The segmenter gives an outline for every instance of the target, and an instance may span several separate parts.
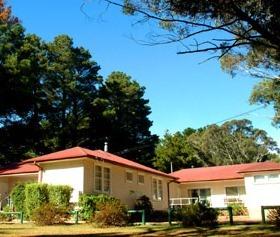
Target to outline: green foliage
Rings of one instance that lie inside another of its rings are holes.
[[[25,187],[25,202],[26,214],[27,218],[30,218],[32,215],[34,210],[38,208],[44,204],[48,203],[48,184],[32,183],[30,184],[26,184]]]
[[[142,195],[144,196],[139,197],[136,201],[134,207],[135,210],[143,210],[145,211],[145,215],[148,220],[150,218],[152,213],[153,213],[153,208],[152,204],[148,196]]]
[[[25,212],[25,185],[27,185],[23,183],[19,183],[13,188],[10,194],[13,204],[15,211],[21,211]]]
[[[233,120],[220,125],[210,125],[204,128],[196,130],[188,129],[182,133],[178,132],[172,135],[167,133],[156,148],[156,156],[154,160],[154,165],[161,170],[166,172],[170,172],[170,163],[173,162],[173,168],[175,171],[183,168],[204,166],[227,165],[243,163],[247,163],[272,159],[277,159],[275,154],[272,152],[280,152],[276,142],[263,130],[254,128],[251,121],[243,119],[245,120]]]
[[[61,224],[62,224],[70,218],[70,214],[68,213],[67,209],[64,208],[51,203],[45,203],[40,206],[36,208],[35,209],[32,213],[31,219],[35,222],[35,224],[42,226],[46,225]]]
[[[280,227],[280,208],[277,208],[269,210],[268,215],[268,220],[272,223],[278,227]]]
[[[97,207],[99,211],[95,213],[93,220],[98,226],[103,226],[101,227],[110,226],[125,226],[127,223],[128,218],[127,217],[127,212],[125,207],[121,204],[119,200],[115,200],[110,202],[100,203],[97,206]]]
[[[69,206],[69,202],[71,197],[71,194],[73,190],[73,188],[67,185],[48,185],[47,190],[48,188],[48,199],[50,203],[56,206],[63,207],[65,208]]]
[[[183,207],[181,215],[182,215],[182,225],[185,227],[194,226],[213,227],[217,225],[218,212],[214,209],[212,208],[206,203],[197,202],[197,203],[187,206]]]
[[[87,220],[89,221],[92,219],[93,215],[98,209],[98,207],[100,204],[109,203],[116,201],[116,199],[107,195],[101,194],[99,195],[83,194],[79,196],[79,207],[81,208],[80,211],[80,215],[83,220]]]
[[[232,207],[233,215],[236,216],[243,216],[248,215],[248,211],[246,207],[245,207],[243,203],[233,203],[228,205],[228,206]]]
[[[9,222],[13,220],[14,219],[14,215],[10,214],[4,214],[0,213],[0,222]],[[13,211],[12,208],[7,205],[5,206],[4,206],[2,211],[5,212],[11,212]]]

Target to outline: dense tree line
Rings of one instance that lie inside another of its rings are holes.
[[[167,133],[164,136],[160,141],[156,148],[156,155],[154,161],[154,165],[161,170],[166,172],[170,172],[171,161],[174,170],[185,168],[207,166],[224,165],[257,162],[278,158],[277,154],[280,151],[275,141],[264,131],[253,127],[251,121],[243,119],[245,120],[233,120],[220,125],[210,125],[206,127],[198,129],[187,128],[182,132],[177,132],[173,134]]]
[[[60,35],[50,42],[45,42],[34,34],[27,34],[19,21],[11,15],[11,10],[0,1],[0,123],[0,165],[43,154],[75,146],[81,146],[93,149],[102,149],[106,140],[109,144],[109,151],[120,154],[130,159],[150,165],[155,145],[158,139],[156,135],[152,135],[149,130],[152,124],[148,117],[151,112],[148,102],[144,97],[145,88],[141,86],[129,76],[121,72],[114,72],[104,80],[99,73],[100,67],[93,59],[89,51],[82,47],[74,46],[73,40],[68,35]]]

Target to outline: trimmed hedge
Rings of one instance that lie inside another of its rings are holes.
[[[19,183],[13,188],[10,194],[15,211],[19,211],[25,212],[25,185],[27,185],[23,183]]]
[[[66,185],[52,185],[37,183],[27,183],[23,184],[19,184],[14,187],[11,193],[11,197],[16,211],[25,211],[25,216],[29,219],[32,215],[35,209],[37,209],[46,204],[49,203],[57,207],[66,209],[69,205],[70,200],[72,191],[73,190],[70,186]]]
[[[69,206],[69,202],[71,197],[71,194],[73,190],[74,189],[67,185],[48,185],[47,187],[48,191],[48,195],[49,203],[51,203],[58,206],[63,207],[65,208]]]
[[[93,215],[98,209],[98,207],[100,204],[111,203],[117,200],[116,198],[103,194],[98,195],[86,194],[82,194],[79,198],[79,207],[81,208],[80,213],[80,215],[83,220],[87,220],[89,221],[92,219]]]
[[[26,214],[27,218],[30,218],[32,216],[34,209],[40,208],[39,207],[43,204],[49,203],[48,202],[48,191],[47,184],[33,183],[29,184],[26,184],[25,189],[25,200]]]

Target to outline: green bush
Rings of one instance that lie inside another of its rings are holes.
[[[124,226],[126,225],[128,220],[127,216],[127,212],[126,208],[122,205],[121,204],[119,200],[115,200],[110,202],[100,203],[96,206],[99,211],[95,212],[95,214],[93,220],[97,225],[102,227],[107,226]]]
[[[0,222],[8,222],[13,220],[14,219],[14,215],[10,214],[4,214],[0,213]],[[11,212],[13,211],[8,205],[4,207],[3,208],[3,212]]]
[[[244,205],[243,203],[234,203],[227,205],[231,207],[232,207],[233,215],[234,216],[241,216],[248,215],[248,213],[247,209]]]
[[[114,197],[111,197],[107,195],[102,194],[98,195],[86,194],[84,194],[79,197],[79,207],[81,208],[80,211],[80,217],[84,220],[91,220],[93,216],[94,212],[98,210],[97,206],[101,204],[113,202],[116,200]]]
[[[32,216],[34,210],[38,208],[44,204],[48,203],[48,191],[47,184],[32,183],[30,184],[26,184],[25,187],[25,203],[26,213],[26,217],[29,218]]]
[[[151,215],[153,211],[153,207],[151,202],[149,198],[150,197],[148,197],[144,195],[140,197],[136,200],[134,207],[134,209],[139,210],[145,210],[145,214],[147,219],[150,219]]]
[[[206,203],[197,202],[197,203],[182,208],[182,214],[181,212],[182,218],[182,223],[184,227],[194,226],[213,227],[218,224],[217,223],[218,213],[216,210],[212,208]]]
[[[62,224],[71,217],[67,209],[57,205],[50,203],[45,203],[38,207],[32,212],[32,214],[31,219],[38,225],[45,225]]]
[[[71,194],[73,190],[72,187],[71,187],[67,185],[49,185],[47,186],[48,192],[48,196],[49,202],[57,206],[63,207],[65,208],[69,206],[69,202],[71,197]]]
[[[12,190],[10,194],[15,211],[25,211],[25,190],[25,184],[23,183],[19,183],[21,184],[17,184]]]
[[[278,227],[280,227],[280,208],[277,208],[269,210],[268,214],[267,218],[268,217],[269,222],[270,222]]]
[[[155,222],[167,222],[168,220],[168,211],[162,210],[155,210],[151,213],[150,220],[150,221]]]

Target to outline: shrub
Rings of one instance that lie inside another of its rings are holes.
[[[247,208],[245,207],[243,203],[233,203],[228,205],[231,207],[232,207],[233,215],[236,216],[243,216],[248,214]]]
[[[79,207],[81,208],[80,213],[81,218],[84,220],[91,220],[95,211],[98,210],[97,206],[99,206],[101,204],[113,202],[116,200],[114,197],[111,197],[107,195],[102,194],[98,195],[84,194],[79,197]]]
[[[12,190],[10,194],[15,211],[25,211],[25,190],[25,184],[21,183],[19,184],[17,184]]]
[[[155,222],[164,222],[168,221],[168,211],[162,210],[155,210],[151,213],[150,220],[150,221]]]
[[[277,208],[269,210],[268,214],[267,218],[268,216],[268,219],[270,222],[278,227],[280,227],[280,208]]]
[[[48,196],[49,202],[57,206],[63,207],[65,208],[69,206],[69,202],[71,197],[71,194],[73,190],[72,187],[71,187],[67,185],[49,185],[47,186],[48,192]]]
[[[145,210],[145,214],[147,219],[150,219],[151,215],[153,211],[153,207],[151,202],[149,198],[150,197],[148,197],[144,195],[140,197],[136,200],[134,207],[134,209],[139,210]]]
[[[31,219],[38,225],[46,225],[61,224],[63,223],[70,218],[70,214],[67,214],[70,212],[67,212],[66,208],[64,208],[60,206],[55,205],[51,203],[45,203],[35,209],[32,214]]]
[[[15,217],[11,214],[4,214],[0,213],[0,222],[8,222],[13,220],[14,218]],[[13,211],[8,205],[3,208],[3,212],[9,212]]]
[[[184,227],[193,226],[199,226],[212,227],[216,225],[217,225],[218,212],[214,209],[209,207],[210,206],[206,203],[197,202],[197,203],[187,206],[182,209],[182,223]]]
[[[99,203],[96,208],[100,210],[95,213],[93,220],[96,224],[103,227],[104,226],[123,226],[127,224],[127,212],[124,206],[122,205],[121,204],[119,200],[103,203]]]
[[[48,202],[48,191],[47,184],[44,184],[32,183],[30,184],[26,184],[25,187],[25,203],[26,213],[26,217],[29,218],[32,216],[34,210],[38,208],[44,204]]]

